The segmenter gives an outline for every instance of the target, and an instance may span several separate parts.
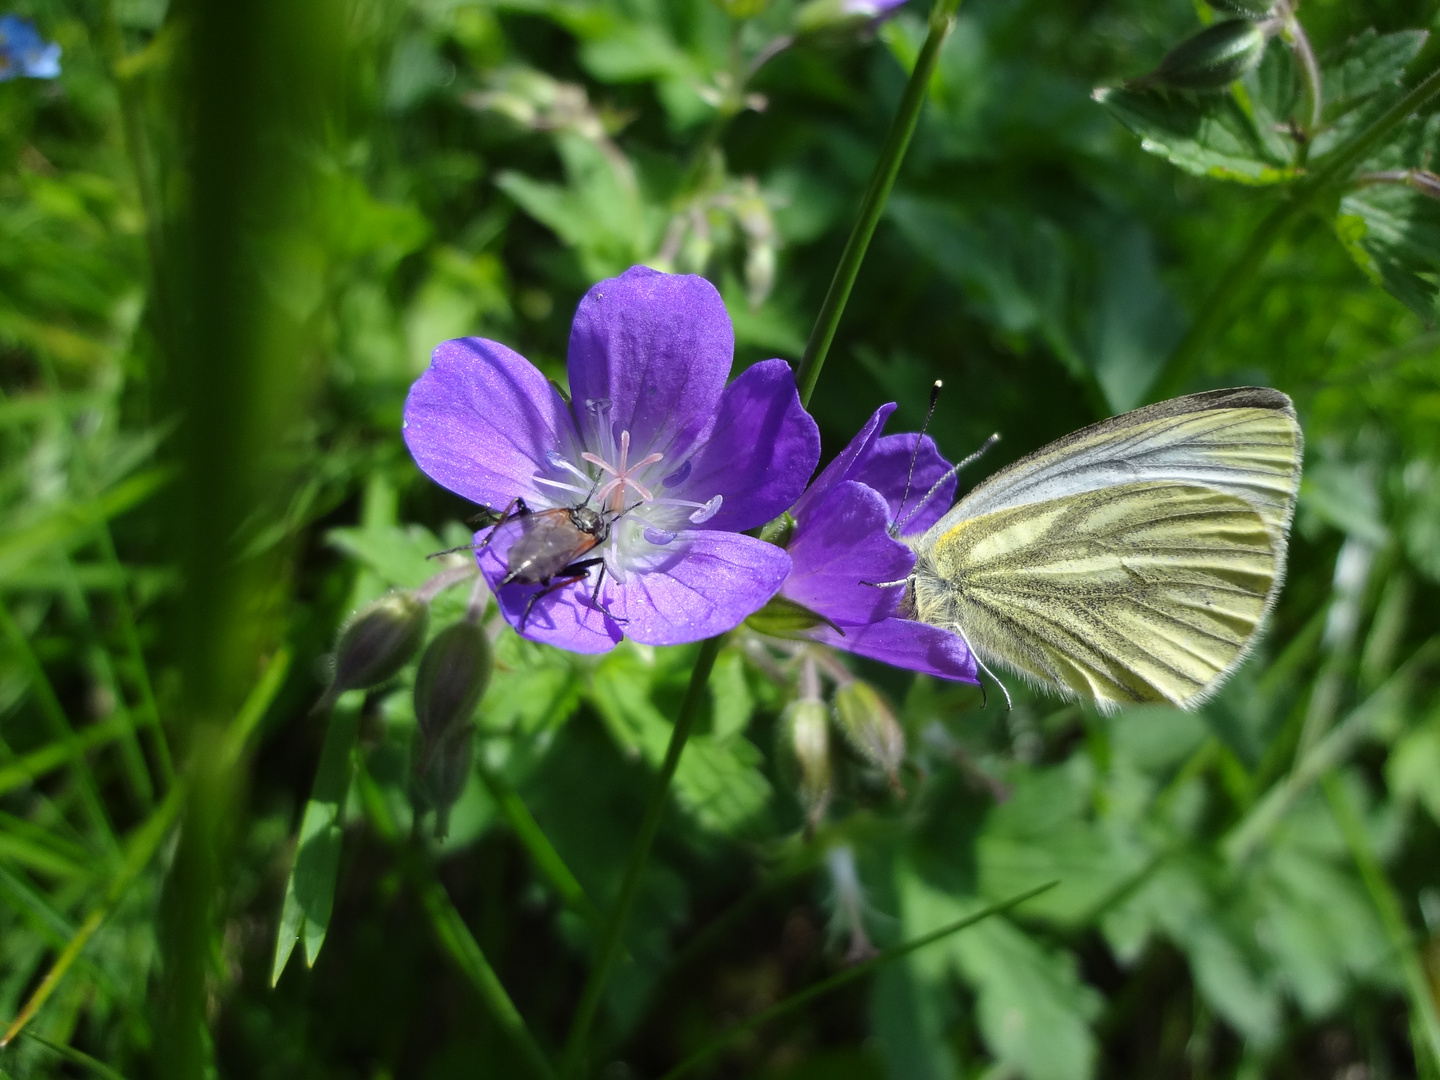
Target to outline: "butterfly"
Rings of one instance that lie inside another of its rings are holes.
[[[914,619],[958,632],[981,663],[1005,667],[1035,683],[1108,709],[1139,702],[1193,707],[1207,699],[1244,659],[1281,587],[1304,441],[1291,400],[1278,390],[1246,387],[1193,394],[1141,408],[1076,431],[1013,463],[974,488],[925,533],[907,539],[918,557],[906,586],[905,609]]]

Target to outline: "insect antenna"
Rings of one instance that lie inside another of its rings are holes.
[[[898,536],[903,527],[913,518],[950,478],[958,474],[965,468],[981,458],[1000,438],[999,433],[992,433],[977,450],[955,465],[937,480],[906,517],[890,528],[891,536]]]
[[[944,382],[937,379],[933,384],[930,392],[928,409],[916,441],[909,466],[905,488],[900,501],[897,505],[896,515],[898,519],[909,496],[923,438],[933,417]],[[897,521],[889,530],[892,537],[898,536],[901,523]]]

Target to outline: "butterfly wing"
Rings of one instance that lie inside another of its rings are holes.
[[[1215,488],[1163,481],[1121,484],[1008,508],[955,522],[919,554],[913,584],[914,613],[921,621],[958,629],[980,656],[1075,696],[1091,698],[1104,707],[1143,702],[1195,705],[1243,657],[1278,588],[1284,546],[1260,511],[1241,497]]]
[[[1298,487],[1302,437],[1290,398],[1274,389],[1248,387],[1199,393],[1161,402],[1097,423],[1058,440],[1001,470],[971,491],[930,531],[936,536],[956,522],[1013,507],[1133,482],[1166,481],[1194,484],[1230,493],[1254,505],[1272,532],[1283,537],[1289,526]]]

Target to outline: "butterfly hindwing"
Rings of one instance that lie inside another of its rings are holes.
[[[1140,702],[1194,703],[1243,657],[1278,587],[1285,543],[1255,505],[1225,490],[1193,484],[1161,481],[1117,484],[962,519],[928,534],[915,569],[913,600],[919,620],[958,629],[981,655],[1041,682],[1107,706]]]

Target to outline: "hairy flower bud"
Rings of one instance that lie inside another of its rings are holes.
[[[414,702],[416,718],[427,744],[436,742],[469,722],[488,684],[493,665],[489,639],[479,624],[466,618],[440,631],[426,648],[419,665],[414,686]]]
[[[903,732],[893,713],[873,687],[859,680],[853,680],[837,688],[834,699],[835,713],[841,730],[854,750],[869,762],[885,771],[897,794],[903,794],[897,771],[905,755],[905,741]]]
[[[812,833],[824,815],[832,794],[832,775],[829,745],[829,719],[824,704],[817,700],[802,699],[789,704],[782,715],[781,726],[785,746],[798,767],[798,796],[806,812],[807,833]]]
[[[1267,34],[1264,28],[1246,19],[1233,19],[1214,24],[1178,45],[1165,56],[1155,70],[1131,85],[1153,85],[1182,90],[1203,91],[1220,91],[1259,64],[1267,42]]]
[[[379,685],[394,676],[411,658],[424,640],[428,619],[428,605],[409,592],[396,592],[383,597],[360,610],[341,630],[335,651],[335,673],[330,687],[317,706],[317,711],[329,707],[341,693],[354,689],[365,689]]]
[[[448,834],[450,812],[462,793],[470,774],[474,758],[474,728],[464,726],[445,735],[419,759],[421,769],[418,786],[423,800],[435,809],[435,838],[443,840]]]

